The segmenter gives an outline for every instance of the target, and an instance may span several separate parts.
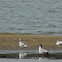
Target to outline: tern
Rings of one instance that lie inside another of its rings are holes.
[[[41,54],[45,53],[48,54],[48,51],[45,49],[43,49],[41,43],[39,46],[39,53]]]
[[[24,40],[20,39],[19,40],[19,46],[22,47],[27,47],[27,44],[22,41]]]
[[[57,40],[56,45],[62,45],[62,41]]]

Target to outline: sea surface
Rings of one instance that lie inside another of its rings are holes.
[[[49,54],[57,54],[55,55],[49,57],[47,55],[46,57],[44,56],[39,57],[38,54],[38,50],[34,51],[36,50],[0,50],[0,62],[53,62],[51,61],[56,62],[62,62],[62,50],[53,50],[49,51]],[[57,56],[56,55],[58,54],[61,54]]]
[[[0,33],[16,33],[25,34],[29,34],[44,35],[57,35],[61,36],[62,34],[62,0],[0,0]]]
[[[62,62],[62,50],[53,50],[49,51],[49,54],[57,54],[55,55],[59,54],[61,55],[56,56],[54,55],[49,57],[47,56],[48,57],[43,56],[39,57],[38,54],[38,50],[34,51],[36,50],[0,50],[0,62],[21,62],[19,61],[24,62],[42,62],[40,61],[45,62],[53,62],[51,61],[56,62]]]
[[[45,60],[47,59],[43,60],[44,59],[40,60],[36,59],[37,60],[33,59],[27,59],[29,60],[23,59],[3,59],[5,60],[1,59],[0,62],[62,62],[62,60]]]

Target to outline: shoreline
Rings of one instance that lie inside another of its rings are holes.
[[[62,36],[51,36],[45,35],[47,36],[35,35],[28,35],[16,34],[12,34],[8,33],[7,35],[7,33],[3,33],[3,35],[1,32],[0,37],[0,50],[9,50],[13,49],[20,50],[26,50],[24,49],[29,50],[33,50],[34,48],[34,50],[38,49],[39,44],[42,44],[44,46],[42,47],[49,50],[54,49],[62,49],[62,46],[60,47],[57,46],[56,43],[57,40],[61,40],[62,42]],[[19,41],[20,37],[27,45],[30,45],[30,47],[24,48],[19,47]]]

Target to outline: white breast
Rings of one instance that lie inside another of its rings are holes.
[[[19,42],[19,45],[20,47],[25,44],[21,42]]]
[[[43,54],[41,53],[47,53],[48,51],[42,48],[41,47],[40,45],[39,48],[39,53]]]

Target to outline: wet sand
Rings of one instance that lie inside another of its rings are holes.
[[[27,49],[31,50],[32,49],[36,49],[34,50],[38,49],[39,44],[42,44],[44,46],[42,47],[49,50],[54,49],[62,49],[62,46],[60,47],[57,46],[56,43],[57,40],[62,40],[62,36],[47,36],[33,35],[28,35],[14,34],[0,34],[0,50],[3,49],[1,50],[6,49],[4,50],[9,49],[13,50],[12,49],[20,50],[23,49],[21,50],[25,49],[23,50]],[[31,45],[29,47],[25,48],[23,48],[19,47],[19,39],[22,39],[27,45]]]

